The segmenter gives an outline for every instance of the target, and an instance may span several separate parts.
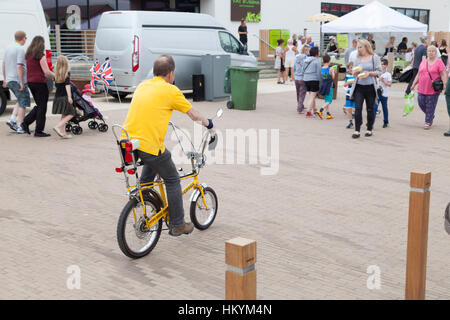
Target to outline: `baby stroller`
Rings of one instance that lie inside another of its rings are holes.
[[[77,110],[77,115],[72,118],[66,125],[66,132],[71,132],[75,135],[79,135],[82,134],[83,130],[79,123],[87,120],[92,119],[88,124],[88,127],[93,130],[97,129],[101,132],[108,132],[108,125],[106,124],[102,115],[98,109],[90,105],[89,102],[82,98],[82,94],[78,88],[71,82],[71,88],[73,103],[74,107],[79,110]],[[95,120],[99,120],[102,122],[99,123]]]

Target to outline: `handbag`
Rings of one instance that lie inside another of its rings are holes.
[[[377,90],[377,96],[380,97],[383,95],[383,88],[382,87],[378,87]]]
[[[433,80],[430,73],[428,69],[428,60],[427,63],[427,71],[432,82],[432,86],[435,92],[441,92],[443,89],[443,81],[441,79]]]
[[[383,92],[383,88],[380,86],[379,81],[376,77],[375,82],[376,80],[378,84],[377,87],[377,96],[380,97],[382,96]],[[374,58],[372,55],[372,59],[373,69],[375,72],[374,62]]]

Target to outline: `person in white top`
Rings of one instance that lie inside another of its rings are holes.
[[[285,75],[287,81],[287,77],[290,73],[291,83],[295,82],[294,81],[294,75],[293,68],[295,61],[296,56],[298,52],[297,48],[293,45],[293,41],[288,39],[288,43],[284,50],[285,58],[285,66],[286,70]]]
[[[388,61],[387,59],[381,59],[382,69],[382,73],[378,81],[379,87],[382,91],[382,94],[379,96],[378,101],[375,102],[374,107],[374,119],[376,119],[378,108],[379,103],[381,102],[383,111],[383,117],[384,119],[383,128],[389,127],[388,112],[388,105],[389,89],[392,84],[392,75],[387,71]]]
[[[358,51],[359,50],[355,50],[351,52],[349,56],[348,62],[352,62],[354,63],[357,57]]]

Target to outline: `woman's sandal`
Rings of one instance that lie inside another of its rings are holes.
[[[368,137],[372,136],[372,131],[367,131],[365,134],[366,137]]]
[[[59,136],[62,138],[64,136],[63,133],[58,129],[60,128],[54,127],[53,129],[57,134]]]
[[[355,132],[352,136],[353,139],[356,139],[360,137],[360,133],[359,132]]]

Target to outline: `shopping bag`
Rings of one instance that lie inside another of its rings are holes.
[[[405,105],[403,111],[403,116],[406,116],[413,111],[414,107],[414,93],[412,92],[410,93],[405,95]]]

